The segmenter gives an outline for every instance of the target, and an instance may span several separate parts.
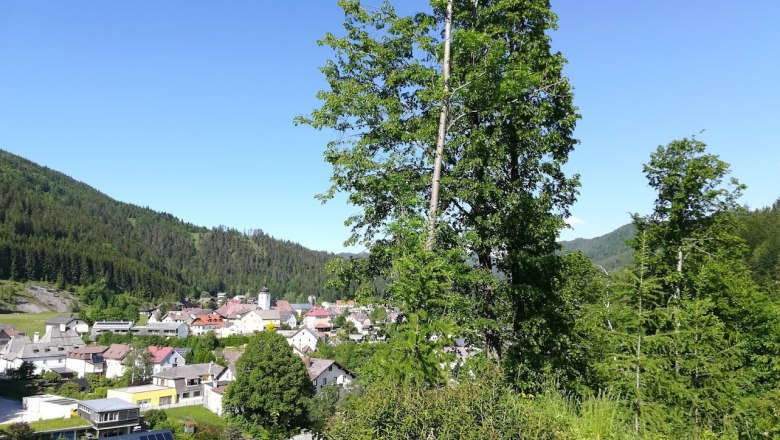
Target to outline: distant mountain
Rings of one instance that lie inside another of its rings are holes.
[[[589,239],[578,238],[574,240],[561,242],[562,246],[569,251],[574,251],[578,250],[609,272],[629,266],[633,260],[632,250],[624,242],[634,236],[635,228],[633,224],[627,224],[611,232],[601,236]]]
[[[273,238],[259,230],[246,234],[227,228],[208,229],[184,222],[171,215],[116,201],[83,183],[0,149],[0,279],[49,281],[61,285],[87,285],[104,279],[114,291],[127,291],[148,301],[192,295],[199,296],[201,291],[237,293],[254,292],[266,284],[275,296],[302,302],[311,294],[331,296],[324,288],[326,277],[322,268],[334,254],[310,250],[298,244]]]

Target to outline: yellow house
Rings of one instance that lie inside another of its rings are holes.
[[[107,390],[107,398],[117,398],[129,403],[141,405],[142,410],[159,407],[161,405],[167,405],[172,403],[176,403],[176,389],[174,388],[150,384],[114,389]]]

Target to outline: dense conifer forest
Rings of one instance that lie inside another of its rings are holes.
[[[277,296],[303,302],[310,293],[328,297],[323,266],[334,256],[330,253],[313,251],[293,242],[278,240],[258,230],[245,233],[225,227],[210,229],[184,222],[171,215],[116,201],[94,189],[67,176],[4,151],[0,151],[0,279],[48,281],[63,287],[88,285],[104,281],[110,290],[129,292],[150,302],[200,296],[203,290],[213,295],[221,291],[236,294],[256,291],[265,284]]]

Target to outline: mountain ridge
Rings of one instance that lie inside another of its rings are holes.
[[[324,264],[336,256],[332,253],[311,250],[293,241],[276,239],[258,229],[245,234],[228,227],[208,228],[194,225],[170,214],[116,200],[88,185],[62,173],[0,149],[0,279],[56,281],[63,285],[86,285],[104,279],[117,290],[134,292],[147,300],[199,295],[201,291],[239,293],[254,292],[265,284],[278,296],[302,301],[311,294],[331,296],[325,285]]]

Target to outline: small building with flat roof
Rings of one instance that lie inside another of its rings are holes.
[[[78,402],[78,415],[92,424],[92,428],[96,431],[96,437],[100,438],[126,434],[130,434],[135,426],[140,426],[140,409],[139,405],[129,403],[121,399],[115,398],[106,398],[102,399],[85,400]]]
[[[111,398],[119,399],[125,402],[135,404],[141,406],[144,410],[156,408],[162,405],[168,405],[172,403],[176,403],[176,397],[177,393],[175,388],[151,384],[135,386],[107,390],[107,396]]]

